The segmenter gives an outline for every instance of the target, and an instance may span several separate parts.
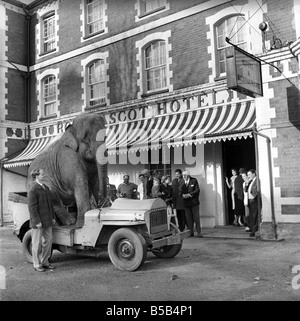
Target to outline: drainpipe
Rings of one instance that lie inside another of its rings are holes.
[[[261,219],[261,210],[262,206],[261,201],[261,191],[260,187],[259,170],[259,165],[258,144],[258,137],[256,136],[260,136],[266,139],[267,146],[268,160],[269,177],[270,185],[270,195],[271,209],[272,225],[272,229],[275,239],[279,238],[278,237],[277,232],[277,227],[275,215],[274,197],[273,180],[272,166],[271,157],[271,139],[267,136],[257,131],[257,126],[255,122],[253,126],[253,130],[255,145],[255,151],[256,165],[257,179],[258,201],[258,223],[260,227]]]
[[[30,47],[30,27],[31,17],[28,13],[28,12],[24,7],[23,9],[26,15],[27,33],[27,71],[25,77],[24,75],[25,83],[25,123],[27,123],[27,139],[30,140],[30,127],[29,125],[31,117],[30,102]]]
[[[2,157],[4,158],[0,159],[0,202],[1,214],[1,218],[0,227],[4,226],[4,218],[3,201],[3,161],[7,159],[7,157]]]

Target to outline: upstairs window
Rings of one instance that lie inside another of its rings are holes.
[[[223,21],[216,26],[216,50],[217,48],[216,56],[217,70],[218,76],[226,76],[226,58],[228,51],[232,46],[227,43],[225,39],[227,37],[229,37],[231,42],[243,49],[247,51],[247,36],[245,20],[243,16],[233,16]]]
[[[156,41],[148,46],[145,50],[145,76],[146,88],[147,92],[151,92],[167,88],[167,59],[166,46],[165,41]]]
[[[166,0],[142,0],[144,8],[144,13],[148,13],[153,11],[159,9],[163,8],[165,5]]]
[[[139,19],[147,18],[147,17],[157,13],[160,13],[170,9],[170,5],[167,0],[137,0],[135,7],[137,11],[136,21],[139,21]]]
[[[51,75],[44,79],[43,84],[43,115],[44,117],[48,116],[53,115],[56,113],[56,102],[57,98],[56,91],[56,79],[54,75]]]
[[[104,29],[104,1],[102,0],[86,0],[86,36],[92,35],[103,31]]]
[[[55,38],[55,16],[54,12],[52,12],[44,17],[42,23],[42,36],[43,50],[42,48],[43,53],[47,53],[53,51],[55,48],[56,41]]]
[[[88,77],[88,105],[89,107],[93,107],[98,105],[102,105],[106,103],[106,70],[104,60],[100,59],[102,60],[97,60],[93,62],[87,67]]]

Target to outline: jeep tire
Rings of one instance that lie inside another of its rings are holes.
[[[142,265],[146,259],[147,255],[147,247],[146,242],[142,235],[131,228],[120,228],[113,233],[110,238],[108,244],[108,253],[111,261],[115,266],[118,270],[134,271]]]
[[[29,229],[25,234],[22,241],[22,248],[24,259],[30,263],[33,263],[32,254],[32,238],[31,229]]]
[[[152,250],[153,254],[160,258],[172,258],[176,256],[180,251],[182,247],[182,241],[181,243],[172,245],[168,245],[157,249]]]

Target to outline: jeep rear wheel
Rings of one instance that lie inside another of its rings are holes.
[[[32,238],[31,229],[29,229],[25,234],[23,238],[22,245],[23,255],[26,261],[30,262],[28,263],[33,263],[32,254]]]
[[[108,244],[108,253],[111,261],[115,266],[119,270],[133,271],[139,268],[144,262],[147,256],[147,247],[145,239],[143,238],[141,234],[130,228],[120,228],[113,233],[110,238]]]
[[[165,246],[157,249],[155,249],[152,251],[154,255],[155,255],[160,258],[172,258],[176,256],[180,251],[182,247],[182,243],[180,243],[178,244]]]

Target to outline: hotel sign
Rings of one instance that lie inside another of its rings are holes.
[[[233,47],[233,53],[231,56],[227,56],[226,62],[227,74],[227,85],[228,89],[232,89],[237,91],[243,94],[250,96],[254,98],[259,96],[263,96],[262,81],[261,64],[260,60],[244,51],[236,47]]]

